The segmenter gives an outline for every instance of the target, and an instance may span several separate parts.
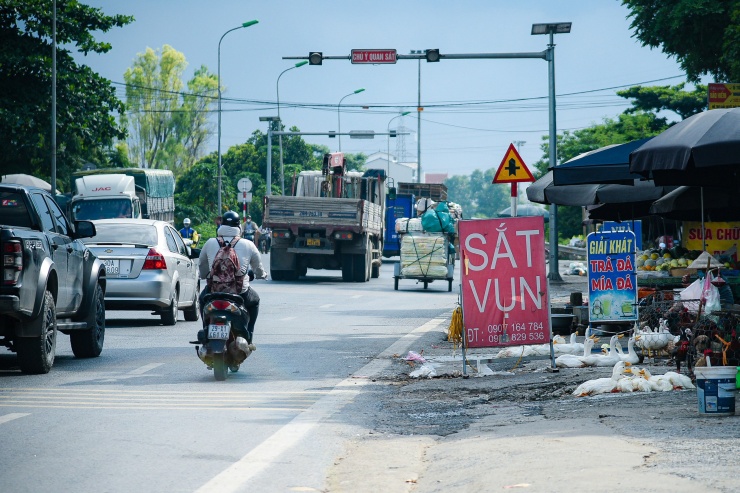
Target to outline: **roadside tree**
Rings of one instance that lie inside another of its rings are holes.
[[[177,176],[189,168],[203,155],[208,136],[213,126],[209,119],[209,113],[217,103],[218,85],[217,77],[201,65],[187,83],[187,91],[182,78],[187,63],[184,55],[167,44],[159,52],[148,47],[144,53],[139,53],[132,66],[125,72],[127,115],[121,120],[128,130],[127,142],[130,160],[140,167],[169,169]]]
[[[27,173],[42,177],[50,177],[51,146],[52,26],[53,13],[48,0],[0,0],[0,124],[0,168],[5,173]],[[122,15],[106,16],[101,9],[88,6],[72,0],[57,0],[57,187],[62,190],[69,181],[69,175],[87,161],[106,162],[106,154],[115,140],[125,137],[124,130],[117,125],[115,114],[123,113],[123,106],[110,82],[83,64],[76,63],[69,50],[73,49],[83,54],[108,52],[111,48],[110,43],[97,41],[92,34],[98,32],[105,33],[116,27],[122,27],[132,22],[134,17]]]

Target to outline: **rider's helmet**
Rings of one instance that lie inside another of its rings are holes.
[[[240,222],[238,213],[232,211],[228,211],[223,214],[222,221],[222,225],[233,227],[240,227]]]
[[[249,222],[251,221],[251,215],[247,215],[246,217],[246,221]]]
[[[183,221],[183,224],[186,228],[190,226],[191,222],[189,218],[185,218]]]

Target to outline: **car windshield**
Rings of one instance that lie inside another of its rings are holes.
[[[126,199],[105,199],[103,200],[87,200],[76,202],[73,206],[73,213],[75,220],[92,220],[114,218],[132,218],[132,205],[130,200]]]
[[[142,244],[152,246],[157,244],[157,231],[155,226],[146,224],[118,223],[95,223],[96,233],[95,237],[82,239],[85,244],[95,243],[121,243]]]

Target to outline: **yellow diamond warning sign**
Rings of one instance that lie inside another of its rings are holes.
[[[497,170],[492,183],[507,183],[534,182],[535,179],[521,158],[513,144],[510,145],[502,161]]]

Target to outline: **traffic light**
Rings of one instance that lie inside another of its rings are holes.
[[[395,138],[397,135],[397,130],[390,130],[389,135],[390,138]]]
[[[439,62],[440,60],[440,56],[439,49],[427,49],[426,51],[425,49],[425,54],[427,62]]]
[[[310,52],[308,57],[310,66],[311,65],[322,65],[323,57],[323,56],[322,52]]]

